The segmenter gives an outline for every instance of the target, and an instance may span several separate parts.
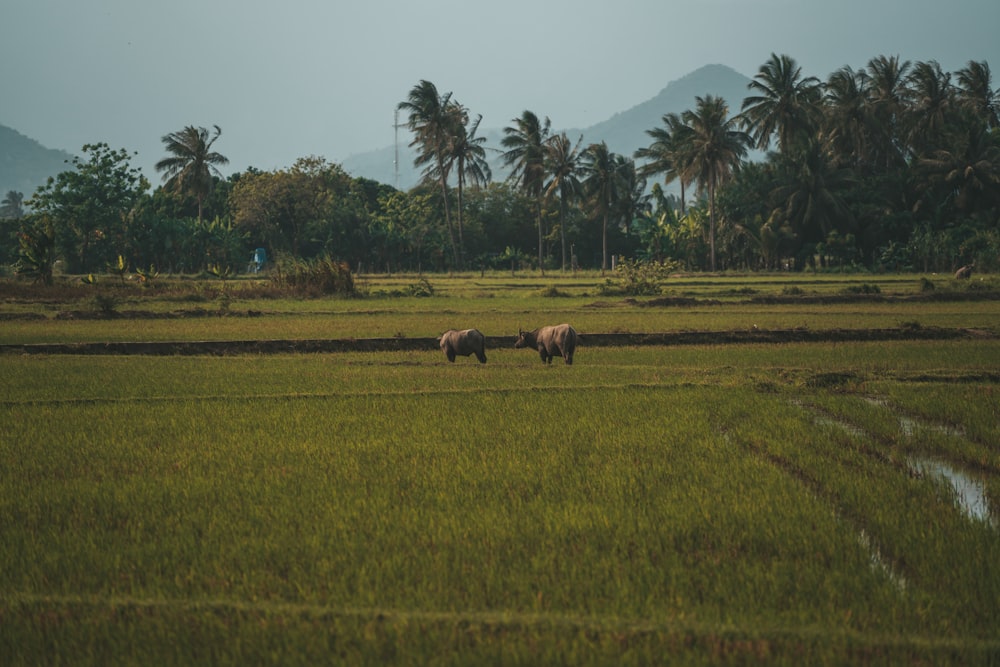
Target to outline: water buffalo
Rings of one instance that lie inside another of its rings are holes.
[[[446,355],[449,362],[454,362],[457,355],[468,356],[475,354],[480,363],[486,363],[487,359],[485,353],[485,338],[481,332],[476,329],[456,330],[451,329],[443,333],[438,339],[441,348]]]
[[[954,279],[969,279],[971,276],[974,268],[974,264],[969,264],[958,269],[955,274]]]
[[[538,350],[543,363],[551,363],[554,356],[562,356],[567,365],[572,365],[573,357],[578,338],[577,333],[568,323],[559,325],[545,326],[530,332],[520,330],[514,348],[533,348]]]

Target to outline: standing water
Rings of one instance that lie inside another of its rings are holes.
[[[997,522],[990,509],[983,479],[950,463],[927,457],[911,456],[906,460],[910,468],[916,473],[945,481],[953,491],[959,506],[973,520],[983,521],[995,526]],[[904,415],[898,415],[900,429],[905,437],[913,437],[920,428],[928,428],[951,437],[965,437],[963,429],[945,425],[925,423]],[[868,402],[879,407],[889,407],[885,401],[877,398],[866,398]]]
[[[988,502],[983,481],[943,461],[926,458],[910,457],[907,462],[915,472],[946,481],[954,492],[959,505],[963,511],[973,519],[995,524]]]

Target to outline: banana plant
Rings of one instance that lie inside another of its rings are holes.
[[[232,269],[229,265],[223,267],[217,264],[208,267],[207,271],[209,274],[219,278],[224,281],[232,275]]]
[[[109,271],[110,272],[118,275],[122,285],[124,285],[126,281],[126,275],[129,270],[129,265],[122,255],[118,254],[116,263],[108,265]]]
[[[19,257],[15,271],[18,275],[31,276],[35,282],[39,282],[45,285],[53,285],[53,268],[55,261],[55,241],[54,234],[50,226],[24,227],[18,234],[19,246]]]
[[[528,259],[528,255],[523,252],[519,249],[511,246],[507,246],[504,251],[499,257],[499,261],[510,261],[511,265],[511,275],[514,276],[517,266]]]
[[[149,285],[159,276],[159,272],[152,263],[147,271],[137,267],[135,271],[138,277],[139,282],[144,285]]]

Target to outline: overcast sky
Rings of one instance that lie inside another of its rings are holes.
[[[50,147],[78,153],[83,144],[100,142],[140,153],[134,161],[155,184],[161,180],[151,167],[163,155],[161,136],[188,126],[221,126],[223,133],[214,148],[231,159],[225,175],[252,166],[267,170],[288,167],[300,156],[317,155],[337,163],[351,154],[393,145],[393,110],[419,80],[426,79],[483,118],[482,128],[502,128],[526,109],[551,118],[554,128],[589,126],[655,96],[667,84],[706,64],[723,64],[751,77],[772,53],[792,55],[807,74],[822,78],[846,64],[858,70],[877,55],[897,55],[910,60],[937,60],[946,71],[955,71],[970,60],[987,61],[1000,88],[1000,0],[686,0],[503,0],[172,0],[6,0],[0,10],[0,122]]]

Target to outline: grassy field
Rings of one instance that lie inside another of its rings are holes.
[[[365,295],[359,298],[292,299],[260,290],[258,281],[201,282],[173,281],[150,291],[134,286],[101,285],[101,292],[79,284],[60,291],[57,299],[42,291],[0,300],[0,344],[143,341],[249,340],[408,337],[432,337],[449,328],[477,327],[488,336],[516,336],[518,328],[530,328],[557,321],[570,321],[581,334],[766,329],[869,329],[908,326],[997,329],[1000,318],[1000,282],[990,276],[973,283],[935,277],[937,288],[923,291],[925,276],[822,275],[818,276],[729,276],[671,279],[660,297],[626,297],[605,291],[610,278],[595,273],[577,276],[534,276],[517,279],[504,274],[425,277],[434,293],[424,298],[395,296],[421,280],[415,276],[373,276],[360,279]]]
[[[432,298],[373,296],[366,299],[238,303],[227,308],[272,311],[259,317],[63,320],[51,316],[74,303],[9,303],[1,308],[51,312],[45,318],[4,321],[3,342],[105,340],[117,324],[122,340],[325,336],[434,335],[447,326],[507,327],[567,319],[583,331],[608,331],[613,309],[628,331],[731,329],[768,321],[811,328],[897,326],[892,320],[977,327],[983,336],[958,340],[747,345],[580,347],[574,365],[543,366],[532,351],[491,348],[486,366],[464,357],[449,365],[440,351],[204,356],[0,355],[0,654],[5,664],[864,664],[995,664],[1000,658],[996,619],[1000,613],[1000,447],[1000,344],[995,301],[765,304],[737,295],[711,307],[650,307],[596,295],[593,282],[576,295],[549,298],[522,284],[475,295],[468,276]],[[757,279],[756,295],[813,289],[807,283]],[[702,299],[720,299],[718,278],[689,286]],[[911,276],[898,294],[918,292]]]

